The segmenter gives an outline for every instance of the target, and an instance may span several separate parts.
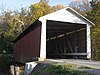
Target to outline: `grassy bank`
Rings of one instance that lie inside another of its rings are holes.
[[[75,69],[74,65],[68,64],[69,65],[65,65],[53,64],[54,65],[45,66],[32,72],[32,74],[30,75],[96,75],[94,74],[89,74],[89,73],[76,70]],[[39,67],[38,66],[38,68],[39,68]]]

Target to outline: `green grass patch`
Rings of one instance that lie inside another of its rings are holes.
[[[74,70],[73,67],[74,65],[69,64],[65,65],[64,65],[55,64],[51,65],[47,67],[44,68],[44,70],[43,68],[41,72],[36,72],[31,75],[96,75],[94,74],[89,74],[89,73],[77,70]]]

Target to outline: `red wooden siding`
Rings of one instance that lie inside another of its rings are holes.
[[[39,26],[33,30],[26,35],[21,38],[20,40],[15,43],[14,47],[14,51],[15,61],[22,62],[24,62],[22,63],[29,61],[33,61],[31,60],[35,57],[39,57],[40,53],[40,44],[41,30],[41,26]]]

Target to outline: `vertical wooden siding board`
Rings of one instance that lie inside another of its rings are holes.
[[[33,30],[29,33],[21,38],[15,45],[15,59],[19,58],[17,59],[22,58],[20,60],[21,62],[32,61],[32,58],[35,57],[39,57],[40,52],[39,54],[40,50],[39,52],[40,40],[40,32],[41,26],[39,26]],[[19,60],[18,59],[18,61],[19,61]]]

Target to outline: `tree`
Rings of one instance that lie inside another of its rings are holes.
[[[96,26],[92,27],[91,31],[92,31],[91,35],[92,41],[92,59],[96,60],[100,60],[100,6],[99,8],[100,4],[100,1],[98,0],[93,0],[91,1],[91,5],[92,9],[90,13],[89,11],[88,14],[87,18],[91,20],[91,21],[95,23],[95,25]]]
[[[74,9],[81,14],[85,16],[87,16],[87,12],[91,11],[90,2],[87,0],[76,0],[72,1],[69,5],[70,7]]]
[[[13,51],[13,42],[16,37],[25,29],[25,25],[27,21],[26,22],[25,14],[26,16],[26,11],[23,10],[25,9],[21,9],[24,11],[20,11],[22,12],[20,13],[16,11],[6,11],[4,12],[2,17],[2,21],[0,25],[0,30],[1,32],[0,36],[1,34],[0,41],[0,51],[3,52],[1,51],[6,50],[7,53],[12,53]]]
[[[10,28],[8,24],[9,21],[6,19],[12,19],[10,17],[10,15],[11,17],[10,12],[6,12],[6,15],[4,12],[2,16],[0,16],[0,33],[1,31],[0,36],[0,65],[1,69],[0,70],[0,74],[3,73],[4,73],[8,75],[7,71],[8,73],[10,64],[11,60],[11,57],[7,55],[13,52],[13,41],[12,42],[11,39],[14,40],[12,39],[12,35],[14,34],[11,34],[9,35],[10,30],[9,32]],[[5,14],[6,18],[4,16]],[[4,19],[5,19],[5,20],[4,21]],[[7,35],[7,33],[8,33],[8,34]],[[7,36],[8,35],[10,36]],[[5,71],[5,69],[6,69],[6,70]],[[6,73],[5,73],[5,72],[6,72]]]
[[[54,12],[55,11],[65,8],[64,7],[64,6],[60,4],[57,5],[52,7]]]
[[[0,35],[1,37],[0,37],[0,45],[1,47],[0,47],[1,54],[4,49],[7,53],[11,53],[12,47],[11,45],[12,43],[9,43],[10,40],[10,38],[7,36],[8,34],[7,33],[8,33],[9,29],[8,23],[6,22],[6,20],[4,20],[4,16],[2,16],[2,24],[0,24],[1,25],[1,28],[0,29],[1,29],[1,34]],[[10,12],[7,12],[5,15],[8,16],[6,18],[10,19]],[[10,48],[10,51],[9,51],[9,48]],[[7,34],[7,35],[6,34]]]
[[[30,7],[30,8],[29,12],[30,10],[29,14],[30,12],[29,16],[31,16],[32,20],[32,22],[42,16],[48,14],[52,12],[52,7],[46,2],[43,1],[35,4],[32,4]]]

